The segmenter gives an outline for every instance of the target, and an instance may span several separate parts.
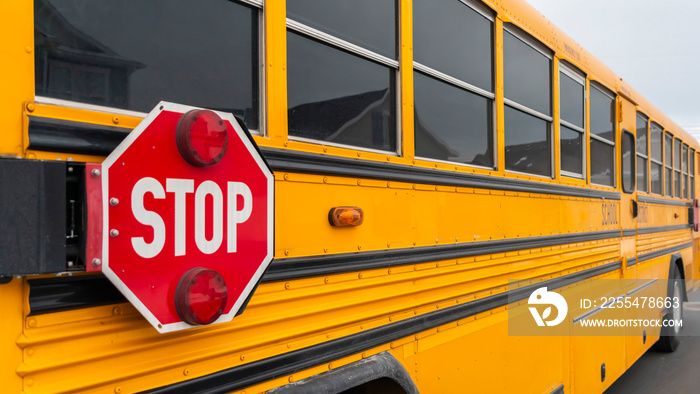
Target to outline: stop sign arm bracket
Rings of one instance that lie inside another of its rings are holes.
[[[87,226],[86,259],[85,264],[87,272],[102,272],[103,230],[103,209],[104,205],[102,187],[102,165],[93,163],[86,164],[85,176],[87,209]]]

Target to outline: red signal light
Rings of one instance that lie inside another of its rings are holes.
[[[177,287],[175,298],[176,310],[181,319],[187,323],[193,325],[204,325],[212,323],[220,317],[226,305],[228,294],[227,288],[223,277],[215,271],[203,268],[194,268],[186,273],[181,279]]]
[[[183,115],[178,124],[176,132],[176,137],[178,149],[185,160],[190,164],[194,166],[201,167],[213,165],[217,163],[222,159],[226,152],[228,144],[228,135],[226,126],[221,118],[215,112],[208,110],[191,110]]]

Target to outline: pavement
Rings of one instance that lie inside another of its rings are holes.
[[[651,348],[603,394],[655,394],[700,393],[700,335],[682,336],[679,348],[673,353],[661,352]],[[684,314],[683,318],[684,330],[682,335],[688,335],[690,331],[699,332],[688,327],[700,327],[700,291],[696,291],[684,305]]]

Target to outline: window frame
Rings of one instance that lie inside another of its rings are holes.
[[[673,197],[674,192],[673,183],[673,176],[674,172],[673,167],[673,145],[674,135],[666,130],[662,131],[664,138],[663,152],[664,158],[664,195],[669,197]],[[670,179],[668,179],[668,172],[670,169]],[[670,155],[667,155],[669,150],[670,148]],[[668,143],[670,138],[670,144]]]
[[[696,163],[696,152],[694,148],[689,148],[689,184],[690,194],[689,198],[694,201],[695,197],[695,183],[694,183],[696,168],[695,169]]]
[[[621,187],[622,191],[626,194],[631,194],[635,192],[636,188],[636,157],[636,135],[625,129],[623,129],[621,134],[620,153],[621,151],[620,173]],[[631,188],[626,190],[625,185],[625,167],[624,152],[622,151],[623,143],[623,138],[629,137],[631,141],[630,143],[631,149],[630,153],[632,157],[630,159],[631,164],[631,168],[629,172],[631,181]]]
[[[683,199],[689,199],[689,162],[688,158],[689,150],[689,145],[682,142],[681,151],[681,163],[682,173],[681,177],[682,179],[682,183],[681,187],[682,189],[681,193]]]
[[[645,154],[638,151],[636,153],[636,160],[643,159],[646,164],[646,180],[645,189],[641,191],[639,183],[636,184],[637,191],[647,193],[651,193],[650,181],[651,181],[650,167],[651,149],[651,140],[650,131],[649,118],[641,112],[637,111],[635,119],[644,119],[646,126],[646,147],[647,153]],[[639,128],[635,128],[635,142],[637,142],[639,137],[637,134]],[[635,170],[639,170],[636,167]]]
[[[682,198],[682,183],[681,179],[682,171],[681,172],[682,162],[681,156],[683,142],[678,138],[674,138],[673,141],[673,181],[674,179],[673,188],[673,194],[674,198]]]
[[[491,136],[493,167],[488,167],[474,164],[444,160],[415,155],[415,159],[438,163],[463,166],[494,171],[498,171],[498,159],[497,136],[498,125],[497,122],[497,103],[495,77],[496,79],[496,50],[495,46],[496,24],[496,11],[492,10],[486,6],[476,1],[468,0],[458,0],[464,5],[492,22],[493,29],[492,31],[493,45],[491,53],[492,59],[492,68],[491,72],[494,92],[490,92],[460,79],[456,78],[416,61],[414,56],[412,60],[413,72],[418,72],[450,86],[458,88],[487,99],[491,101],[491,128],[490,132]]]
[[[400,21],[402,2],[393,0],[396,6],[396,19],[397,59],[393,59],[367,49],[302,23],[286,17],[286,33],[290,31],[307,39],[317,41],[322,45],[326,45],[332,48],[346,52],[351,55],[356,56],[364,60],[373,62],[394,70],[394,81],[396,88],[396,100],[395,107],[396,121],[395,125],[396,129],[396,149],[392,151],[369,148],[353,145],[330,142],[304,137],[287,135],[288,140],[293,141],[348,149],[359,151],[399,157],[403,156],[403,142],[401,92],[401,61],[400,50],[401,46]]]
[[[582,85],[583,89],[583,127],[576,126],[562,119],[561,114],[561,78],[559,79],[558,94],[559,121],[560,133],[559,145],[560,159],[560,174],[566,177],[583,180],[587,179],[587,157],[588,145],[586,142],[586,130],[588,123],[586,113],[586,108],[588,97],[586,86],[586,76],[580,71],[569,65],[564,63],[560,59],[558,72],[566,75]],[[561,125],[581,134],[582,147],[581,151],[582,161],[582,174],[579,174],[567,171],[561,169]]]
[[[588,142],[590,146],[591,138],[599,142],[612,147],[613,156],[612,161],[613,168],[610,170],[613,177],[612,185],[601,184],[593,182],[591,176],[590,184],[604,187],[617,188],[617,182],[618,180],[616,176],[617,172],[616,164],[617,152],[616,140],[617,138],[617,129],[616,125],[617,113],[617,97],[614,92],[603,85],[591,81],[590,89],[594,89],[611,99],[614,104],[612,109],[613,113],[612,115],[613,120],[612,124],[613,130],[613,142],[607,139],[599,136],[590,131],[590,126],[591,122],[590,118],[592,114],[590,110],[590,101],[592,94],[588,93],[587,101],[589,108],[588,119],[589,133],[588,131],[589,138]],[[589,158],[591,153],[589,149]]]
[[[648,138],[649,166],[648,164],[649,172],[649,192],[647,193],[658,195],[664,195],[664,190],[665,186],[664,181],[664,131],[662,126],[648,118],[647,119]],[[652,132],[652,129],[654,125],[658,126],[656,128],[660,134],[661,162],[654,159],[652,155],[652,140],[651,136]],[[652,190],[651,183],[651,167],[653,163],[661,167],[660,174],[659,174],[661,186],[661,192],[657,193]]]
[[[259,109],[258,113],[259,125],[259,129],[248,129],[252,135],[268,137],[266,113],[267,104],[266,102],[265,87],[267,83],[266,73],[265,42],[265,9],[264,0],[228,0],[237,3],[238,3],[256,8],[258,12],[258,78],[258,91]],[[107,106],[77,102],[76,101],[54,98],[46,96],[36,95],[36,88],[33,93],[34,97],[34,101],[38,104],[50,105],[89,111],[141,118],[147,117],[149,113]]]
[[[523,31],[518,27],[511,23],[503,23],[502,31],[504,34],[508,32],[518,39],[550,60],[550,92],[550,110],[553,115],[547,115],[516,102],[507,98],[505,94],[505,87],[502,85],[503,93],[503,105],[524,113],[531,116],[548,123],[548,132],[550,155],[550,175],[543,175],[507,169],[504,163],[504,170],[506,173],[529,176],[545,179],[555,179],[555,156],[554,125],[554,99],[553,95],[554,85],[553,81],[554,69],[554,58],[555,52]],[[504,126],[504,141],[505,139],[505,124]],[[503,83],[505,84],[505,75]]]

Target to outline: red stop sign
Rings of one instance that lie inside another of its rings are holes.
[[[228,296],[221,304],[223,313],[214,323],[230,321],[239,311],[273,258],[274,177],[252,141],[231,114],[217,113],[225,127],[228,140],[225,153],[216,164],[204,166],[190,164],[179,150],[175,132],[183,115],[195,108],[165,102],[161,102],[103,163],[101,168],[102,216],[102,260],[97,262],[102,271],[159,332],[168,332],[193,327],[183,321],[176,305],[177,288],[187,273],[197,269],[213,270],[223,278]],[[194,147],[206,146],[195,142]]]

